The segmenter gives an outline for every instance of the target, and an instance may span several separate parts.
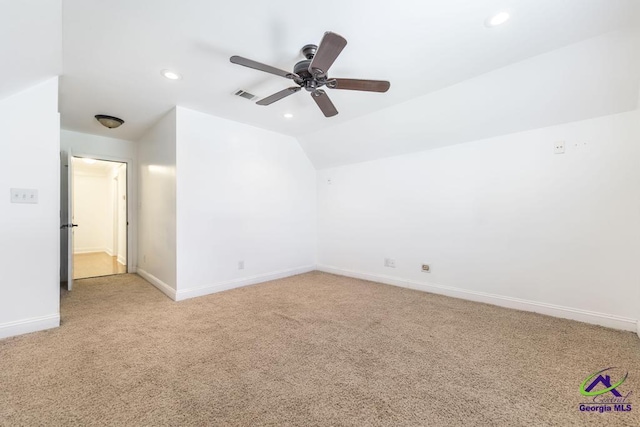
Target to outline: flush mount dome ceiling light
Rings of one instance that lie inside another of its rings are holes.
[[[486,19],[485,24],[488,27],[495,27],[505,23],[505,22],[509,20],[510,16],[509,13],[503,11],[503,12],[498,13]]]
[[[122,119],[115,117],[107,115],[96,115],[95,118],[104,126],[111,129],[116,128],[117,128],[123,124],[124,122]]]

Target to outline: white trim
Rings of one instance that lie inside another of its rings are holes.
[[[136,157],[125,157],[103,154],[97,151],[92,153],[87,151],[75,152],[70,146],[68,150],[70,157],[90,157],[99,160],[121,163],[126,163],[127,184],[127,265],[137,265],[137,250],[138,244],[137,237],[138,197],[136,185],[139,181],[137,170],[138,161]],[[61,128],[61,130],[81,134],[83,133]],[[119,139],[122,141],[134,143],[134,141]]]
[[[56,314],[32,318],[0,324],[0,339],[34,332],[44,330],[55,328],[60,326],[60,313]]]
[[[324,272],[407,288],[478,302],[486,303],[503,307],[543,314],[622,330],[637,332],[640,337],[640,320],[563,306],[486,293],[430,283],[423,283],[387,276],[364,273],[347,270],[331,266],[318,265],[317,269]]]
[[[104,248],[84,248],[78,249],[74,248],[74,254],[78,254],[99,253],[104,253],[109,254],[108,250]]]
[[[142,269],[138,267],[136,273],[157,288],[171,299],[175,301],[176,299],[176,290],[171,287],[159,279]]]
[[[126,265],[126,261],[125,257],[121,256],[123,255],[118,255],[117,258],[117,262],[123,265]]]
[[[306,266],[257,275],[204,286],[177,290],[176,301],[181,301],[187,299],[206,295],[232,289],[256,284],[264,282],[284,278],[313,271],[316,269],[314,265]]]

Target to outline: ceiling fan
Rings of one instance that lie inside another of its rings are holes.
[[[238,56],[232,56],[229,60],[233,63],[290,79],[294,81],[298,86],[290,87],[260,100],[256,104],[265,106],[271,104],[297,92],[304,88],[308,91],[322,112],[327,117],[332,117],[339,113],[324,90],[319,89],[323,86],[333,89],[353,90],[375,92],[386,92],[390,86],[390,82],[386,81],[337,78],[329,78],[327,72],[347,43],[343,37],[335,33],[326,32],[321,41],[319,47],[313,44],[305,45],[300,52],[307,58],[294,66],[293,72],[289,72],[245,58]]]

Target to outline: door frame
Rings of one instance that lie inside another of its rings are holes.
[[[136,256],[137,246],[133,231],[132,233],[132,223],[134,226],[133,228],[136,233],[138,229],[135,227],[137,214],[134,210],[135,206],[134,201],[136,201],[133,185],[136,176],[135,169],[135,161],[131,158],[107,155],[99,154],[94,154],[84,151],[74,151],[70,155],[77,158],[90,158],[98,160],[122,163],[126,164],[126,186],[127,198],[126,203],[127,239],[126,243],[127,259],[127,273],[135,273],[137,269],[136,262]]]
[[[60,150],[60,200],[60,239],[59,243],[60,251],[59,255],[60,269],[60,285],[66,284],[67,291],[71,291],[73,287],[73,218],[72,214],[73,210],[73,200],[72,196],[73,192],[73,158],[71,150]],[[63,218],[63,210],[66,214]]]

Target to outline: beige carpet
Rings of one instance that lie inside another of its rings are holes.
[[[635,334],[316,272],[176,303],[133,274],[78,281],[76,290],[62,297],[62,328],[0,341],[0,425],[176,425],[294,425],[409,426],[640,425],[640,341]],[[580,413],[577,406],[586,399],[579,394],[580,383],[592,372],[612,366],[626,368],[630,375],[619,391],[638,391],[629,400],[636,405],[630,413]]]

